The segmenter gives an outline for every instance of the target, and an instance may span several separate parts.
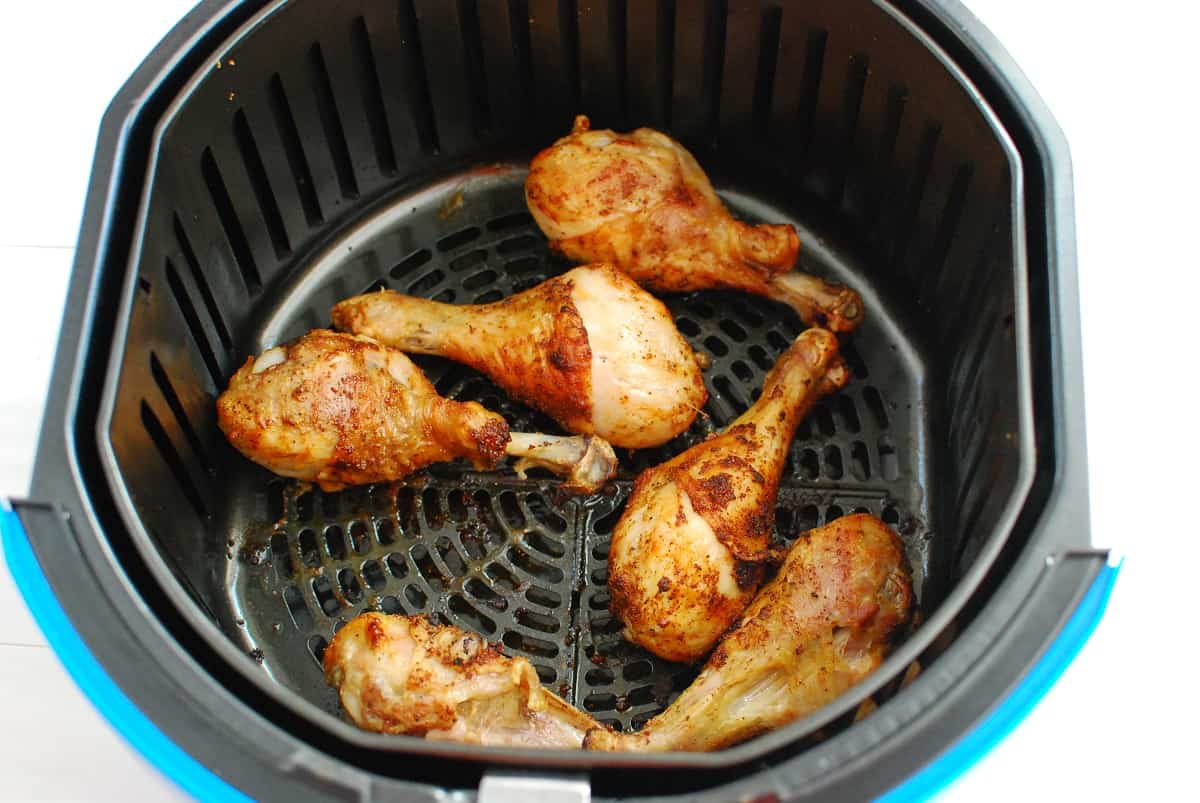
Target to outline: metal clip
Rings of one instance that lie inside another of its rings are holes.
[[[591,789],[589,780],[583,776],[546,776],[512,773],[486,773],[480,783],[476,803],[591,803]]]

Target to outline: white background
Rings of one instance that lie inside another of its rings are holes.
[[[1200,531],[1193,516],[1198,489],[1190,474],[1200,456],[1193,336],[1198,296],[1198,157],[1195,20],[1185,16],[1186,3],[1144,2],[1135,5],[1039,0],[971,0],[968,5],[1000,39],[1033,81],[1069,136],[1074,160],[1084,341],[1093,541],[1119,550],[1127,558],[1107,615],[1093,638],[1056,687],[1013,734],[943,796],[946,801],[1030,799],[1171,800],[1200,797],[1189,763],[1194,760],[1198,686],[1191,586]],[[108,101],[144,55],[190,6],[187,0],[3,4],[0,15],[0,342],[7,343],[0,392],[0,496],[25,493],[97,124]],[[182,794],[131,750],[92,709],[58,666],[0,565],[0,800],[177,799]]]

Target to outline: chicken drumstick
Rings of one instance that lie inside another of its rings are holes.
[[[423,617],[363,613],[337,632],[323,658],[327,682],[337,689],[344,709],[354,722],[366,730],[489,745],[618,751],[716,750],[794,721],[824,705],[877,669],[895,632],[911,615],[911,583],[898,538],[884,523],[869,515],[850,515],[801,536],[788,552],[777,577],[765,586],[714,652],[697,678],[670,707],[635,733],[614,733],[542,687],[532,666],[522,658],[507,658],[480,637],[452,626],[436,626]]]
[[[863,513],[840,518],[801,537],[790,549],[778,574],[755,598],[736,627],[725,636],[695,681],[664,711],[635,733],[621,734],[599,727],[588,732],[584,745],[587,750],[709,751],[739,742],[813,712],[870,674],[882,661],[893,632],[909,618],[912,597],[911,584],[899,539],[882,521]]]
[[[689,427],[708,397],[694,353],[677,329],[666,307],[620,271],[604,264],[579,267],[502,301],[481,305],[452,305],[386,291],[357,296],[339,303],[332,312],[336,327],[369,336],[403,351],[441,355],[468,365],[488,375],[510,395],[549,414],[570,432],[598,435],[618,447],[645,448],[663,444]]]
[[[694,661],[703,656],[751,601],[761,582],[773,520],[777,488],[794,430],[805,413],[822,396],[843,386],[848,378],[834,335],[818,328],[803,332],[781,356],[767,377],[759,400],[720,434],[639,475],[623,513],[614,530],[609,551],[609,584],[612,613],[624,623],[624,637],[671,661]]]
[[[579,115],[571,133],[534,157],[524,189],[529,210],[553,247],[577,262],[611,262],[647,288],[670,292],[725,288],[766,296],[791,305],[805,322],[843,333],[859,326],[865,309],[856,291],[793,270],[801,244],[791,225],[750,225],[732,219],[693,156],[672,138],[646,127],[624,135],[607,129],[591,131],[588,117]]]
[[[545,467],[566,477],[565,488],[582,492],[598,490],[615,472],[617,462],[610,446],[600,438],[510,433],[506,420],[475,402],[460,402],[441,398],[423,373],[402,353],[366,338],[317,329],[288,344],[270,349],[257,358],[249,358],[217,401],[218,424],[234,447],[250,459],[281,475],[315,482],[328,492],[350,485],[395,480],[429,464],[464,457],[481,467],[492,467],[507,454],[523,459],[516,468],[529,464]]]
[[[594,719],[543,688],[533,666],[523,658],[508,658],[481,637],[455,627],[434,625],[424,617],[363,613],[340,629],[325,651],[323,662],[327,682],[338,690],[344,710],[357,725],[366,730],[485,745],[578,749],[586,732],[600,726]]]

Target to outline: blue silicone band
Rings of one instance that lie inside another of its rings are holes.
[[[1021,722],[1054,684],[1074,659],[1096,628],[1106,609],[1120,566],[1105,564],[1056,639],[1015,689],[999,703],[987,718],[932,762],[878,799],[876,803],[907,803],[927,800],[942,791],[973,766]]]
[[[238,803],[249,803],[252,799],[218,776],[179,747],[150,721],[115,684],[90,652],[72,625],[55,597],[35,556],[16,511],[4,508],[0,513],[0,532],[6,561],[17,586],[50,645],[73,680],[111,725],[156,768],[198,800]]]

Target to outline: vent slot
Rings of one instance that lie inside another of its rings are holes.
[[[834,397],[835,404],[844,429],[851,433],[858,433],[861,429],[861,423],[856,408],[852,399],[848,395],[840,394]]]
[[[873,418],[875,425],[878,430],[886,430],[889,425],[889,419],[884,402],[880,393],[876,388],[869,386],[863,389],[863,398],[865,403]]]
[[[351,546],[355,553],[362,554],[368,551],[371,545],[367,525],[361,521],[355,521],[350,524],[348,532]]]
[[[363,597],[362,585],[355,574],[354,571],[348,568],[342,568],[337,575],[338,581],[342,594],[346,601],[352,605],[359,603]]]
[[[657,97],[660,117],[663,121],[665,127],[669,129],[671,125],[674,76],[676,9],[676,0],[659,0],[656,13],[657,59],[656,63]]]
[[[610,0],[608,22],[608,46],[610,63],[614,68],[612,79],[615,84],[614,89],[618,104],[618,111],[622,128],[626,125],[629,117],[628,65],[627,54],[627,0]]]
[[[324,539],[326,546],[326,552],[334,561],[343,561],[347,556],[347,552],[346,545],[342,529],[338,525],[333,525],[326,528],[324,532]]]
[[[818,29],[810,32],[807,39],[805,64],[801,85],[797,122],[799,132],[798,151],[801,155],[806,156],[811,145],[815,132],[816,112],[822,78],[827,38],[827,31]]]
[[[491,219],[487,224],[488,231],[496,232],[507,231],[519,228],[527,228],[533,226],[534,222],[532,216],[527,212],[518,212]]]
[[[390,573],[397,579],[403,579],[408,576],[409,570],[408,564],[403,555],[399,553],[391,553],[386,557],[385,562]]]
[[[576,0],[558,0],[558,9],[559,31],[561,37],[562,51],[565,55],[565,64],[567,83],[570,93],[568,100],[570,109],[578,108],[581,95],[580,43],[578,29],[578,10]]]
[[[475,227],[468,227],[439,239],[436,244],[437,249],[442,252],[451,251],[461,247],[466,244],[479,238],[481,234],[481,230]]]
[[[359,16],[351,24],[351,37],[357,81],[362,90],[363,106],[379,169],[383,175],[390,177],[397,175],[397,164],[386,113],[377,65],[365,19]]]
[[[922,132],[910,193],[905,205],[905,212],[896,235],[895,246],[892,253],[891,262],[895,268],[900,268],[912,238],[913,230],[917,226],[919,209],[933,165],[934,158],[941,133],[941,125],[937,123],[929,123]]]
[[[488,96],[488,86],[483,61],[483,49],[477,0],[458,0],[457,7],[462,40],[464,65],[473,126],[479,131],[488,132],[492,127],[492,116]]]
[[[754,95],[752,105],[751,119],[754,133],[759,136],[765,135],[768,129],[771,116],[771,105],[774,91],[782,23],[783,10],[779,5],[764,9],[760,26],[759,48]]]
[[[837,446],[832,444],[825,447],[824,454],[824,458],[825,474],[829,479],[838,480],[842,479],[844,472],[841,451]]]
[[[297,538],[302,563],[309,568],[318,568],[321,564],[321,559],[317,544],[317,538],[315,532],[309,528],[305,528],[299,534]]]
[[[314,622],[312,615],[304,601],[302,594],[296,586],[288,586],[284,591],[284,600],[289,613],[296,628],[301,631],[307,631],[312,629]]]
[[[378,562],[371,560],[364,563],[362,567],[362,575],[368,586],[372,591],[377,592],[381,591],[387,586],[387,578]]]
[[[184,496],[200,518],[207,518],[208,510],[201,494],[188,471],[184,462],[176,450],[168,434],[146,401],[142,400],[140,405],[141,419],[145,430],[174,477]]]
[[[185,262],[196,285],[222,345],[226,351],[232,350],[232,339],[209,285],[177,213],[173,217],[173,230]],[[147,285],[146,291],[150,292]]]
[[[341,609],[342,605],[328,577],[321,575],[312,580],[311,587],[319,608],[325,616],[332,617],[337,615]]]
[[[393,278],[401,278],[411,273],[430,261],[432,258],[432,252],[428,249],[423,248],[408,256],[390,270],[390,276]]]
[[[343,198],[350,200],[357,198],[359,193],[348,142],[345,136],[344,129],[337,109],[335,97],[323,53],[319,44],[314,42],[309,51],[308,58],[309,70],[319,118],[332,160],[340,191]]]
[[[929,255],[926,261],[926,277],[925,286],[940,287],[943,274],[947,267],[947,257],[963,212],[973,173],[973,167],[969,164],[963,164],[957,168],[944,206]]]
[[[261,278],[246,235],[241,223],[237,216],[226,186],[212,152],[211,148],[204,148],[201,160],[201,172],[220,223],[231,249],[248,291],[255,295],[262,287]]]
[[[212,466],[208,459],[199,437],[188,416],[185,409],[156,354],[152,350],[149,361],[152,375],[170,409],[194,454],[206,473],[212,474]]]
[[[286,534],[278,532],[271,536],[271,547],[272,561],[275,567],[278,578],[282,580],[287,580],[294,576],[295,572],[293,563],[288,545]]]
[[[899,477],[899,464],[897,450],[891,439],[885,436],[879,439],[878,448],[881,472],[884,480],[889,481],[896,481]]]
[[[301,138],[279,74],[274,74],[268,84],[268,99],[279,137],[282,143],[285,157],[292,175],[306,221],[311,228],[324,222],[311,170],[303,149]]]
[[[845,361],[850,368],[854,379],[866,379],[869,375],[867,365],[855,347],[850,343],[843,343],[840,347],[840,352]]]
[[[855,54],[849,62],[843,100],[843,131],[830,184],[829,199],[835,204],[840,204],[844,197],[846,180],[853,152],[853,145],[858,128],[861,109],[869,68],[869,60],[864,54]]]
[[[239,109],[235,112],[233,126],[236,143],[259,208],[261,212],[277,259],[282,260],[290,254],[291,247],[275,194],[272,190],[261,155],[243,110]]]
[[[703,119],[706,121],[706,129],[710,137],[716,137],[719,127],[721,86],[723,77],[728,7],[726,0],[710,0],[705,27],[704,62],[701,98],[706,107]]]
[[[521,94],[521,106],[531,118],[535,112],[535,96],[532,66],[532,48],[528,4],[527,0],[508,0],[509,25],[512,37],[513,56]]]
[[[221,370],[190,298],[169,258],[165,263],[165,270],[169,287],[207,370],[215,388],[222,388],[224,383]]]
[[[515,651],[527,653],[541,658],[552,659],[558,655],[559,650],[557,645],[547,641],[526,635],[514,630],[507,630],[501,640],[505,646]]]
[[[309,652],[317,663],[318,667],[323,667],[323,659],[325,651],[328,646],[328,642],[322,637],[318,635],[314,635],[309,638],[306,643]]]
[[[867,211],[864,217],[864,225],[869,229],[873,229],[878,221],[884,206],[886,179],[893,171],[895,152],[908,99],[907,87],[897,84],[893,84],[888,87],[885,119],[879,143],[877,156],[875,190],[871,193]]]
[[[400,0],[398,18],[402,39],[405,43],[406,65],[409,78],[408,95],[412,100],[411,105],[413,120],[422,149],[427,153],[437,153],[440,147],[430,86],[423,53],[423,48],[413,0]]]
[[[487,252],[481,248],[467,253],[453,259],[449,263],[450,269],[457,272],[461,272],[468,269],[487,262]],[[466,287],[464,281],[464,289],[474,289]]]
[[[457,624],[466,629],[487,636],[491,636],[497,631],[497,624],[492,618],[479,610],[464,597],[455,593],[448,598],[447,607],[455,619],[460,620]]]

